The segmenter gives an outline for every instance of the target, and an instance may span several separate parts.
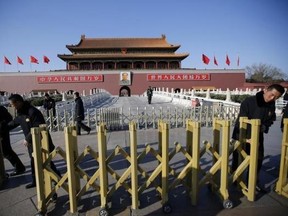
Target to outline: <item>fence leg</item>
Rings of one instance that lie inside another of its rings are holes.
[[[108,180],[106,163],[106,159],[107,145],[106,140],[105,127],[104,123],[101,123],[98,128],[98,142],[99,160],[100,180],[100,190],[101,204],[101,208],[105,209],[107,206],[107,200]]]
[[[45,162],[49,157],[49,143],[48,132],[46,126],[47,125],[40,125],[40,132],[42,137],[41,142],[41,146],[43,150],[42,153],[42,161]],[[47,170],[43,169],[44,174],[45,190],[45,194],[46,198],[51,192],[52,190],[52,179]],[[36,164],[36,161],[35,162]]]
[[[44,179],[43,166],[42,157],[41,146],[40,129],[38,128],[33,128],[31,129],[33,148],[33,153],[35,169],[35,176],[36,182],[37,188],[36,186],[37,196],[37,203],[38,203],[37,207],[40,212],[45,213],[46,213],[47,209],[45,199],[45,186]]]
[[[75,171],[74,164],[74,163],[78,156],[76,151],[75,153],[75,148],[77,148],[77,139],[76,126],[70,126],[64,128],[65,138],[65,143],[67,154],[67,171],[68,175],[69,191],[70,211],[71,213],[75,213],[77,210],[77,193],[79,190],[80,180],[78,174],[77,176]]]
[[[138,171],[137,166],[138,166],[137,159],[137,139],[136,126],[134,122],[131,122],[129,125],[130,137],[130,146],[131,164],[131,180],[132,198],[132,203],[131,210],[136,212],[134,213],[137,214],[138,206],[139,206],[138,199],[139,201],[138,192],[138,174],[137,176]]]
[[[257,177],[257,172],[258,158],[259,140],[260,120],[258,119],[252,119],[251,122],[251,130],[252,130],[251,134],[252,134],[250,146],[250,160],[249,171],[248,188],[247,199],[250,201],[254,201],[255,199],[255,193]]]
[[[284,197],[288,198],[288,119],[284,119],[284,124],[283,133],[282,144],[281,157],[279,174],[279,178],[276,184],[276,192],[281,195],[286,196]]]
[[[198,122],[192,122],[191,120],[187,120],[186,125],[186,133],[187,139],[186,137],[187,145],[187,152],[191,154],[192,158],[192,172],[190,176],[192,178],[188,178],[188,180],[191,179],[191,183],[189,180],[188,186],[189,185],[191,189],[190,194],[192,205],[196,205],[197,203],[199,186],[198,181],[200,158],[200,153],[199,155],[200,149],[200,123]]]
[[[229,154],[229,150],[230,130],[230,121],[222,121],[222,141],[221,158],[222,156],[221,169],[220,187],[219,191],[225,203],[227,201],[229,197],[228,190],[228,172]]]
[[[164,205],[168,203],[168,186],[169,168],[169,134],[168,125],[167,123],[163,123],[161,124],[162,132],[162,145],[163,143],[162,150],[162,205]]]

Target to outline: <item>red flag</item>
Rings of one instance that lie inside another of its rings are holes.
[[[214,64],[218,66],[218,63],[215,56],[214,57]]]
[[[226,64],[229,66],[230,65],[230,61],[228,55],[226,55]]]
[[[203,63],[208,65],[210,61],[210,60],[206,55],[202,54],[202,59]]]
[[[43,59],[44,63],[48,63],[47,64],[51,61],[50,60],[47,56],[43,56]]]
[[[4,56],[4,63],[7,64],[11,65],[11,63],[8,59],[8,58]]]
[[[241,65],[240,64],[240,60],[238,55],[237,62],[237,66]]]
[[[39,64],[37,59],[35,57],[31,56],[30,57],[30,62],[33,63]]]
[[[18,63],[23,65],[23,63],[22,59],[18,56],[17,57],[17,61]]]

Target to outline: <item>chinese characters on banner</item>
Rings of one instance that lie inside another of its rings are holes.
[[[210,74],[147,74],[147,81],[187,81],[191,80],[198,81],[210,80]]]
[[[39,84],[55,83],[66,83],[85,82],[103,82],[103,76],[102,74],[100,75],[58,75],[52,76],[54,75],[48,76],[37,76],[37,81]]]

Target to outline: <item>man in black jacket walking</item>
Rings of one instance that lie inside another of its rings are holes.
[[[261,121],[259,137],[259,144],[258,151],[259,153],[258,158],[257,175],[258,177],[261,168],[264,157],[264,133],[268,133],[270,127],[276,119],[275,108],[275,101],[285,92],[284,87],[278,84],[272,84],[266,88],[262,91],[258,92],[255,96],[248,97],[242,102],[240,107],[240,111],[233,130],[232,137],[235,140],[239,140],[240,128],[239,117],[248,117],[248,119],[260,119]],[[238,164],[238,151],[233,151],[232,171],[236,171]],[[251,137],[251,128],[248,124],[247,133],[247,139],[249,140]],[[246,142],[246,151],[249,156],[250,153],[250,144]],[[256,190],[261,192],[265,192],[258,183]],[[259,183],[259,181],[256,182]]]
[[[87,134],[89,134],[91,130],[91,128],[87,126],[82,122],[85,118],[84,111],[84,107],[83,102],[80,96],[79,92],[75,92],[74,94],[75,100],[75,119],[76,123],[77,135],[81,135],[81,128],[87,132]]]
[[[39,127],[41,124],[45,124],[45,120],[42,114],[36,107],[32,106],[29,102],[25,101],[24,100],[19,94],[14,94],[9,97],[10,103],[17,111],[17,115],[14,120],[10,121],[8,124],[8,128],[11,129],[15,128],[20,125],[23,131],[25,138],[23,141],[23,143],[28,149],[29,156],[30,158],[32,178],[32,182],[30,184],[26,185],[26,188],[32,188],[36,186],[35,174],[34,159],[32,156],[33,149],[32,142],[31,128],[35,127]],[[49,147],[49,152],[53,151],[55,147],[52,141],[52,139],[48,131]],[[60,176],[61,175],[52,161],[51,161],[50,165],[52,170],[57,174]]]
[[[11,146],[10,140],[10,136],[9,131],[7,127],[7,125],[11,120],[12,122],[12,116],[4,106],[0,106],[0,138],[2,147],[3,155],[14,167],[15,169],[11,174],[10,172],[10,176],[15,176],[21,174],[25,172],[25,167],[21,161],[18,156],[13,150]]]

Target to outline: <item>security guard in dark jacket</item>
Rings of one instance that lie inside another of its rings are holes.
[[[264,157],[264,133],[268,133],[270,127],[276,119],[275,108],[275,101],[285,92],[284,88],[280,85],[276,84],[272,84],[263,91],[258,92],[255,96],[248,97],[241,103],[240,110],[233,132],[232,137],[235,140],[239,140],[240,129],[239,120],[240,117],[248,117],[248,119],[260,119],[261,123],[260,127],[259,140],[259,144],[258,153],[259,151],[258,162],[257,173],[259,174],[262,164]],[[236,171],[238,164],[238,151],[233,151],[232,171]],[[251,139],[251,128],[248,124],[247,131],[247,139]],[[250,144],[248,143],[244,146],[246,146],[246,152],[250,155]],[[262,192],[261,186],[257,185],[257,190]]]
[[[10,103],[17,111],[17,115],[13,121],[9,122],[8,126],[10,130],[20,125],[23,131],[25,138],[23,142],[24,145],[27,146],[29,155],[31,162],[32,181],[30,184],[26,185],[26,189],[31,188],[36,186],[34,160],[32,156],[33,149],[32,142],[31,128],[35,127],[39,127],[41,124],[45,124],[45,120],[42,114],[38,109],[33,106],[28,102],[23,100],[22,96],[18,94],[14,94],[9,97]],[[49,152],[53,151],[55,147],[52,141],[50,134],[48,132],[49,146]],[[53,162],[51,161],[50,165],[52,170],[57,174],[60,176],[60,173],[56,168]]]
[[[91,128],[87,126],[83,123],[82,122],[85,118],[84,111],[84,107],[83,102],[80,96],[79,92],[75,92],[74,94],[75,102],[75,119],[76,123],[77,135],[81,135],[81,128],[87,132],[87,134],[89,134],[91,130]]]
[[[14,167],[15,169],[11,174],[10,172],[10,176],[15,176],[21,174],[25,172],[25,167],[21,161],[18,156],[13,150],[11,146],[10,140],[10,136],[9,131],[7,127],[7,124],[12,120],[12,116],[4,106],[0,106],[0,138],[2,147],[3,155]]]

